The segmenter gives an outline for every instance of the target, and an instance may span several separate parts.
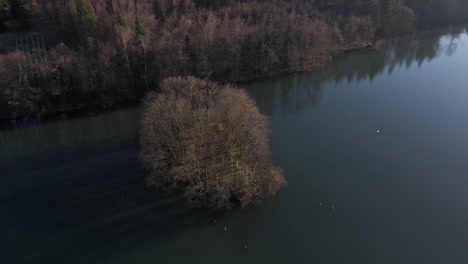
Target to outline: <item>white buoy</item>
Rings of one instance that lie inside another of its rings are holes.
[[[332,208],[332,210],[336,209],[333,207],[335,206],[330,207]]]
[[[380,133],[380,130],[377,130],[377,133]]]
[[[244,245],[244,248],[247,249],[247,247],[248,246]]]
[[[319,206],[323,205],[321,204],[323,203],[319,202]]]
[[[227,231],[227,227],[224,227],[224,230]]]

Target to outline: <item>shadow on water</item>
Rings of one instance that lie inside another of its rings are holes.
[[[139,115],[139,109],[128,111],[111,113],[91,119],[76,120],[8,131],[0,133],[0,164],[2,171],[0,178],[0,192],[2,236],[0,238],[0,254],[4,263],[69,263],[74,260],[78,263],[99,262],[110,257],[113,252],[130,250],[150,241],[155,246],[187,228],[195,228],[212,223],[215,213],[189,207],[175,195],[161,191],[148,189],[145,182],[145,173],[138,160],[138,139],[137,134]]]
[[[260,108],[269,115],[277,111],[284,112],[300,112],[308,104],[316,105],[320,101],[321,93],[321,84],[322,80],[320,76],[316,75],[294,74],[294,75],[281,78],[282,79],[272,79],[268,81],[257,83],[253,87],[248,86],[248,91],[253,94]]]
[[[197,254],[214,255],[208,263],[227,263],[266,262],[273,263],[296,262],[341,263],[354,259],[377,259],[373,262],[354,261],[358,263],[383,263],[407,257],[413,250],[423,256],[433,245],[425,239],[428,230],[444,230],[448,235],[432,234],[437,240],[432,242],[439,247],[441,239],[465,239],[462,223],[468,214],[461,215],[457,202],[451,208],[439,201],[431,202],[432,197],[454,194],[453,200],[466,201],[462,173],[466,171],[465,152],[451,152],[465,145],[440,139],[438,129],[447,127],[462,139],[466,130],[457,126],[462,122],[447,123],[450,112],[442,112],[436,130],[430,120],[424,123],[427,109],[422,106],[413,107],[423,89],[408,93],[403,97],[394,96],[392,101],[386,106],[388,93],[383,89],[370,100],[363,102],[360,96],[343,101],[341,97],[358,95],[351,82],[360,82],[361,94],[370,95],[377,90],[365,84],[380,81],[376,76],[392,72],[405,67],[418,67],[440,55],[451,56],[460,45],[460,30],[441,38],[442,32],[387,42],[388,47],[379,52],[357,52],[340,56],[319,74],[299,74],[258,82],[246,88],[253,94],[261,109],[269,115],[295,113],[284,119],[273,117],[272,126],[276,128],[271,144],[274,157],[287,173],[290,186],[262,207],[226,215],[192,208],[172,194],[146,188],[145,173],[138,160],[138,133],[140,110],[136,108],[107,113],[93,117],[36,124],[32,121],[17,124],[17,129],[0,131],[0,254],[2,263],[143,263],[160,258],[190,260]],[[460,112],[464,102],[457,101],[446,91],[438,102],[426,94],[427,106],[439,102],[439,109],[452,109],[442,103],[444,98]],[[233,231],[219,239],[223,226],[213,226],[215,217],[219,225],[226,219]],[[340,91],[330,98],[328,88],[336,83],[345,84]],[[453,257],[467,243],[446,243],[454,248]],[[303,110],[311,105],[317,108],[312,114]],[[440,181],[430,172],[444,175],[444,182]],[[401,88],[401,81],[387,87]],[[436,85],[433,91],[435,97],[441,89]],[[387,128],[382,129],[381,118],[386,120]],[[425,185],[421,186],[420,173],[424,176]],[[457,184],[449,185],[446,179],[452,179]],[[445,176],[451,169],[454,177]],[[447,226],[460,227],[450,231]],[[248,251],[243,247],[250,242]],[[413,119],[421,122],[417,127]],[[422,137],[418,131],[426,131]]]
[[[322,86],[330,83],[367,81],[372,82],[375,77],[386,72],[390,74],[397,68],[403,66],[407,68],[415,65],[419,68],[425,63],[443,54],[450,56],[454,53],[459,45],[460,37],[468,30],[464,28],[454,28],[448,32],[444,30],[425,33],[387,41],[381,51],[362,51],[347,53],[337,57],[326,67],[320,70],[320,74],[301,73],[285,77],[280,77],[245,86],[254,96],[259,106],[269,116],[276,112],[299,112],[309,105],[316,105],[320,102],[322,94]]]

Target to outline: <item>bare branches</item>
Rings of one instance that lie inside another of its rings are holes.
[[[167,186],[179,190],[186,199],[195,204],[220,209],[230,209],[237,205],[244,207],[254,204],[258,204],[267,197],[271,196],[286,183],[280,171],[272,166],[268,142],[268,123],[266,117],[260,114],[252,99],[243,91],[229,86],[221,87],[214,83],[192,77],[185,78],[169,78],[164,81],[162,87],[163,92],[159,95],[151,94],[146,100],[141,133],[141,160],[151,173],[148,177],[148,184]]]
[[[286,72],[293,72],[317,68],[328,62],[334,55],[342,51],[371,46],[376,37],[390,37],[411,32],[414,28],[468,20],[468,0],[434,0],[429,3],[425,0],[279,0],[275,1],[257,0],[242,1],[210,0],[76,0],[59,1],[39,0],[0,0],[0,31],[9,37],[0,44],[0,53],[16,51],[24,53],[15,64],[13,75],[23,79],[19,87],[51,87],[53,99],[46,101],[84,108],[91,105],[106,109],[114,104],[139,100],[148,90],[157,89],[162,79],[172,76],[194,76],[222,82],[245,81]],[[69,64],[64,69],[49,61],[49,54],[58,43],[64,43],[73,51],[74,75]],[[5,77],[6,89],[16,89],[16,84]],[[68,94],[69,87],[81,87],[72,95]],[[16,91],[12,94],[27,96],[28,93]],[[18,33],[17,41],[7,40]],[[42,110],[58,106],[37,107]],[[46,37],[40,40],[36,34]],[[4,103],[10,99],[0,98]]]

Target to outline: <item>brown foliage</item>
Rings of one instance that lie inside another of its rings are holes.
[[[0,13],[7,13],[20,24],[29,25],[34,21],[33,34],[26,34],[3,45],[1,49],[19,52],[21,54],[0,55],[0,72],[9,72],[1,76],[3,89],[9,91],[0,93],[0,104],[13,101],[15,112],[9,116],[39,115],[49,113],[51,108],[58,111],[74,108],[98,107],[107,108],[119,103],[134,101],[143,96],[146,91],[156,88],[163,79],[170,76],[189,75],[219,81],[246,81],[265,76],[312,69],[322,65],[338,52],[352,48],[367,46],[376,37],[392,37],[412,32],[415,26],[421,27],[441,23],[468,21],[468,1],[464,0],[394,0],[238,0],[234,1],[222,0],[82,0],[52,1],[48,0],[22,1],[16,3],[38,3],[21,7],[22,12],[16,12],[8,5],[1,5]],[[65,43],[68,63],[55,61],[54,49],[60,43]],[[46,37],[39,43],[37,38],[47,31]],[[14,27],[2,29],[0,20],[0,30],[14,31]],[[27,75],[27,80],[17,83]]]
[[[102,45],[96,45],[95,49],[101,51],[92,58],[87,54],[70,49],[62,43],[48,50],[38,49],[22,52],[21,51],[0,55],[0,84],[2,88],[0,92],[0,97],[10,105],[11,112],[9,117],[40,116],[60,111],[68,111],[78,109],[100,107],[104,108],[112,106],[116,100],[124,100],[130,96],[132,91],[128,81],[118,79],[118,74],[126,71],[115,60],[115,49]]]
[[[358,17],[350,16],[344,26],[343,31],[346,37],[347,41],[351,43],[359,41],[364,41],[373,39],[376,31],[376,27],[374,23],[370,17]]]
[[[230,209],[238,204],[242,207],[258,204],[267,197],[274,195],[278,189],[286,184],[280,170],[272,166],[268,142],[268,125],[267,118],[260,114],[252,99],[243,91],[228,85],[222,87],[212,82],[191,77],[173,77],[165,80],[162,85],[162,93],[149,95],[146,99],[142,122],[141,141],[141,160],[150,173],[147,179],[148,184],[169,187],[180,191],[185,198],[194,204],[219,209]]]

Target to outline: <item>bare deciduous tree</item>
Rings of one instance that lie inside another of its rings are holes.
[[[164,186],[178,190],[186,199],[194,204],[219,209],[230,209],[237,205],[244,207],[261,203],[265,198],[274,195],[278,189],[286,184],[280,169],[273,167],[268,142],[268,125],[267,118],[259,112],[253,100],[243,91],[228,85],[221,87],[215,83],[193,77],[173,77],[165,80],[162,85],[162,93],[149,95],[146,99],[142,122],[141,141],[141,160],[150,172],[146,182],[151,186]]]

